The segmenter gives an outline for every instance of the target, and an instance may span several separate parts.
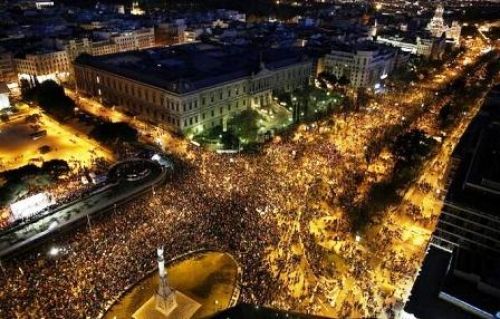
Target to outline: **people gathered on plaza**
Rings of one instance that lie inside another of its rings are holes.
[[[166,185],[156,188],[144,197],[100,216],[92,216],[90,224],[68,235],[59,236],[33,253],[3,263],[0,279],[0,317],[15,318],[34,317],[61,318],[93,318],[102,313],[125,288],[136,283],[155,267],[155,247],[164,244],[166,256],[172,258],[184,253],[201,249],[225,251],[233,254],[243,268],[240,300],[255,304],[314,313],[321,310],[316,298],[325,295],[329,296],[325,301],[334,304],[337,297],[333,293],[348,288],[341,314],[372,314],[382,309],[384,300],[369,281],[378,280],[365,260],[367,252],[353,242],[348,218],[341,213],[329,211],[336,205],[344,205],[356,188],[356,179],[341,166],[342,157],[335,144],[327,142],[329,134],[320,135],[315,143],[309,143],[310,134],[304,129],[301,137],[278,138],[258,155],[220,155],[191,146],[183,160],[177,160],[173,177]],[[414,264],[406,260],[384,261],[384,267],[397,267],[401,270],[393,279],[409,278],[415,270]],[[381,228],[377,250],[390,250],[392,240],[397,236]],[[367,282],[361,287],[345,281],[345,275],[338,276],[342,271]],[[355,302],[354,293],[376,301],[361,305]],[[351,165],[361,165],[361,160],[353,157]],[[49,254],[51,247],[58,247],[57,255]],[[395,251],[394,258],[404,258]]]
[[[106,310],[126,288],[138,282],[156,266],[155,251],[160,244],[164,246],[167,260],[186,253],[203,249],[229,252],[237,259],[243,270],[240,301],[310,313],[319,313],[341,318],[354,317],[377,317],[384,312],[391,318],[414,279],[438,212],[407,198],[403,198],[404,208],[396,211],[390,208],[379,216],[373,216],[359,232],[354,232],[353,223],[360,205],[373,185],[389,178],[393,172],[395,158],[385,147],[391,136],[383,135],[392,127],[411,128],[409,121],[422,115],[421,101],[425,100],[422,87],[420,95],[407,94],[397,98],[397,103],[384,103],[384,108],[372,107],[346,116],[338,115],[331,124],[320,123],[315,127],[303,125],[285,136],[275,138],[257,154],[219,155],[190,145],[183,154],[175,153],[175,169],[171,180],[165,185],[152,189],[151,193],[99,216],[92,216],[88,224],[68,234],[62,234],[34,251],[0,264],[0,318],[96,318]],[[434,191],[438,172],[443,172],[446,162],[434,162],[426,181],[418,181],[411,194],[417,198],[437,196]],[[435,119],[428,118],[417,127],[435,135]],[[431,104],[429,113],[439,114],[438,105]],[[366,153],[367,145],[374,145],[375,155]],[[430,89],[426,94],[434,98]]]

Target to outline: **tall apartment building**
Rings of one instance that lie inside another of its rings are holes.
[[[346,44],[336,44],[334,48],[324,57],[323,65],[324,71],[334,74],[338,78],[345,76],[350,80],[350,84],[355,87],[373,87],[391,73],[395,67],[397,56],[397,51],[381,45],[377,45],[371,42],[364,42],[350,45]]]
[[[264,106],[270,104],[274,93],[293,90],[307,83],[311,75],[312,62],[303,55],[302,51],[271,49],[260,52],[253,48],[227,47],[198,43],[181,45],[98,57],[82,56],[75,61],[75,77],[79,93],[101,98],[104,103],[115,105],[140,117],[177,131],[197,133],[209,128],[220,125],[224,126],[230,116],[247,108]]]

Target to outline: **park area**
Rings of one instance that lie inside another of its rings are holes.
[[[234,259],[229,255],[225,253],[215,252],[206,252],[192,255],[188,258],[178,262],[175,262],[167,267],[168,279],[169,285],[202,305],[195,314],[193,318],[206,318],[230,306],[230,302],[238,282],[238,266]],[[141,281],[130,290],[115,304],[111,308],[104,317],[104,319],[130,319],[137,310],[155,294],[159,284],[159,277],[156,270]]]

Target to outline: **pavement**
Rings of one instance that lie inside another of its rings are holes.
[[[80,199],[56,208],[31,223],[21,225],[0,233],[0,258],[16,253],[65,228],[87,217],[110,208],[115,204],[122,204],[132,199],[160,183],[166,180],[166,172],[157,164],[146,160],[145,163],[150,163],[150,174],[141,180],[135,181],[122,180],[115,183],[102,186]]]
[[[72,169],[85,166],[90,167],[95,159],[100,157],[110,161],[114,159],[111,151],[94,140],[87,137],[79,131],[69,125],[58,122],[38,108],[22,105],[19,110],[19,113],[12,115],[8,123],[0,123],[0,171],[5,171],[15,169],[30,163],[40,164],[53,159],[57,159],[66,160]],[[29,126],[35,126],[25,122],[26,117],[35,114],[39,115],[40,118],[37,124],[40,127],[36,130]],[[34,140],[30,136],[30,134],[41,130],[47,130],[47,135]],[[39,148],[46,145],[50,146],[51,150],[47,153],[41,154]]]

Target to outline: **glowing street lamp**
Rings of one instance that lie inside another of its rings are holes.
[[[52,247],[51,248],[48,253],[50,256],[55,257],[59,254],[60,250],[60,248],[54,246]]]

